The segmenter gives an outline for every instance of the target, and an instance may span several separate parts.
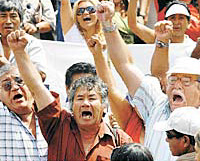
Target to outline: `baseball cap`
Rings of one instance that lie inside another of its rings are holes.
[[[167,75],[174,73],[183,73],[187,74],[200,75],[200,60],[196,59],[197,58],[185,57],[180,57],[182,58],[177,58],[175,61],[173,66],[169,68],[168,72],[167,70]]]
[[[171,114],[169,118],[165,121],[156,122],[154,125],[154,130],[159,131],[164,131],[175,130],[178,132],[188,135],[195,136],[195,135],[200,129],[200,110],[194,107],[182,107],[175,109]]]
[[[182,14],[186,16],[190,17],[190,14],[186,7],[180,4],[174,4],[166,11],[165,16],[165,18],[167,18],[172,15],[177,14]]]

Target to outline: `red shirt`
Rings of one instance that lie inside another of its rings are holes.
[[[135,142],[140,143],[140,137],[142,129],[142,126],[144,126],[143,123],[142,119],[139,117],[135,110],[132,113],[131,117],[126,128],[125,132],[130,136],[131,136],[131,137],[134,143]]]
[[[45,108],[37,113],[37,115],[39,118],[40,126],[43,134],[48,144],[48,161],[65,161],[63,160],[72,161],[81,161],[88,160],[86,161],[106,160],[110,160],[110,156],[112,152],[112,150],[116,147],[115,138],[110,127],[103,122],[100,124],[100,128],[93,145],[87,155],[85,153],[80,134],[78,127],[72,115],[63,109],[61,110],[59,99],[59,95],[55,93],[52,93],[56,99],[55,101]],[[121,130],[118,130],[118,137],[120,145],[132,142],[132,139],[126,133]]]
[[[186,30],[186,34],[189,35],[189,36],[192,40],[197,41],[197,38],[200,37],[200,20],[198,11],[192,4],[188,4],[187,6],[189,9],[191,13],[190,21],[188,29]],[[165,7],[160,11],[159,12],[159,7],[158,0],[154,0],[154,2],[156,7],[157,15],[157,20],[159,21],[164,20],[166,7]]]

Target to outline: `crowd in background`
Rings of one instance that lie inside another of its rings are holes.
[[[0,49],[0,160],[20,160],[29,161],[52,160],[59,161],[63,160],[76,161],[82,160],[93,161],[97,160],[126,161],[196,161],[200,161],[200,60],[200,13],[200,0],[138,0],[118,0],[108,1],[88,0],[59,0],[0,0],[0,32],[1,36]],[[86,62],[75,63],[67,69],[65,76],[66,104],[60,104],[60,95],[54,91],[50,91],[45,83],[47,75],[47,64],[45,56],[45,51],[40,40],[74,42],[72,43],[86,44],[94,60],[94,65]],[[154,44],[155,48],[151,61],[151,75],[145,75],[134,63],[134,57],[128,49],[128,44]],[[128,92],[125,98],[118,88],[110,66],[111,61],[127,87]],[[174,43],[178,45],[187,45],[183,51],[178,51],[172,61],[170,55]],[[152,4],[156,10],[152,11]],[[108,116],[108,110],[112,114]]]

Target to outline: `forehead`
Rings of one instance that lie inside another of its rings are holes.
[[[1,81],[6,79],[7,78],[11,77],[12,76],[20,76],[19,72],[17,68],[14,68],[12,69],[1,76],[0,75],[0,79]]]
[[[196,78],[200,76],[198,75],[190,74],[182,73],[173,73],[169,75],[172,76],[183,77],[187,77]]]
[[[86,86],[82,86],[77,88],[75,96],[82,95],[86,95],[84,94],[91,95],[99,95],[99,93],[97,91],[96,87],[92,88],[93,89],[88,89],[88,87]]]
[[[168,17],[169,19],[175,17],[185,17],[186,19],[186,15],[182,14],[174,14]]]
[[[12,14],[17,14],[19,16],[18,12],[12,9],[13,10],[7,11],[0,11],[0,14],[9,14],[7,15]]]
[[[79,8],[84,7],[91,6],[95,6],[89,1],[84,1],[80,2],[78,6]]]

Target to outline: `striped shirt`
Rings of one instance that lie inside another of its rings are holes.
[[[166,137],[166,133],[153,130],[154,123],[159,121],[166,120],[170,115],[170,109],[168,100],[167,95],[164,94],[161,90],[160,84],[157,78],[150,76],[146,76],[142,81],[141,85],[138,89],[133,98],[129,93],[129,99],[133,107],[138,107],[138,110],[140,114],[144,121],[145,127],[145,135],[144,144],[151,152],[153,156],[155,161],[173,161],[177,158],[171,155],[171,151],[170,151],[168,143],[165,141]]]
[[[36,119],[36,139],[34,136],[31,132],[16,114],[10,111],[9,111],[7,107],[2,105],[1,101],[0,104],[0,161],[46,161],[47,159],[48,150],[48,146],[41,132],[38,121],[37,116]]]

